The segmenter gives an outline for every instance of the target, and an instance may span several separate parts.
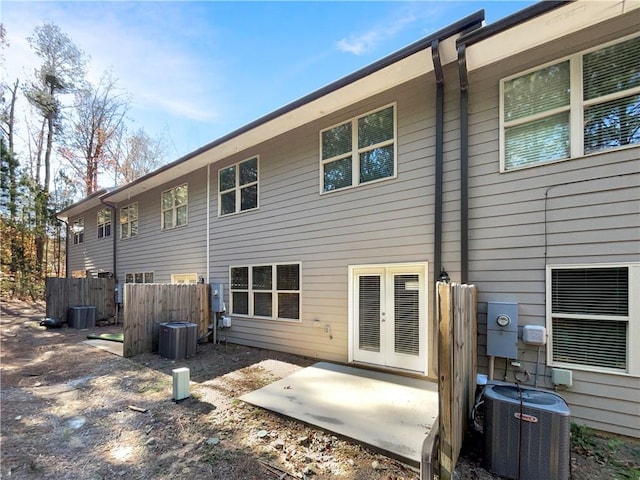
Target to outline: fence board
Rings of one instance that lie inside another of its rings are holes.
[[[439,391],[440,479],[448,480],[452,478],[474,402],[477,362],[477,289],[474,285],[449,284],[438,282],[437,287],[437,296],[436,309],[438,321],[439,343]]]
[[[158,351],[159,324],[164,322],[181,321],[198,324],[198,337],[207,333],[210,320],[209,295],[209,285],[205,284],[189,285],[163,284],[124,284],[124,357],[130,357],[138,354]]]
[[[111,278],[71,278],[47,277],[45,281],[46,301],[46,317],[61,318],[63,322],[67,322],[67,315],[69,307],[78,306],[96,306],[96,320],[112,319],[116,314],[115,303],[115,280]]]

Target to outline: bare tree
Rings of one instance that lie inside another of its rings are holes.
[[[51,174],[51,160],[54,138],[60,132],[61,109],[62,105],[60,96],[74,91],[77,85],[83,82],[85,71],[86,56],[70,39],[58,26],[52,23],[46,23],[34,29],[34,35],[28,38],[30,46],[43,63],[35,71],[34,79],[24,87],[25,96],[38,113],[42,121],[34,152],[35,158],[35,182],[36,186],[35,205],[35,225],[36,275],[41,276],[46,238],[46,228],[49,217],[48,204],[49,189]],[[44,167],[44,177],[41,181],[41,171]]]
[[[124,133],[117,143],[112,146],[116,149],[112,152],[112,157],[117,160],[113,173],[116,185],[123,185],[132,181],[152,171],[164,163],[166,154],[166,147],[163,137],[152,138],[147,132],[141,128],[131,134]]]
[[[74,109],[69,121],[69,127],[65,136],[65,144],[61,152],[82,182],[86,195],[89,195],[98,189],[98,177],[99,173],[112,170],[117,162],[109,153],[113,150],[108,146],[120,138],[125,127],[124,120],[129,107],[129,98],[116,86],[116,81],[109,73],[105,73],[97,85],[89,85],[76,92]]]

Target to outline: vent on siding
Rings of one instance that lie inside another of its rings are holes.
[[[621,370],[627,370],[627,354],[628,320],[619,317],[628,317],[629,309],[629,267],[599,267],[597,268],[557,268],[552,270],[551,281],[551,296],[553,347],[553,362],[586,365]]]
[[[394,278],[394,316],[395,352],[412,355],[419,355],[419,275],[396,275]]]

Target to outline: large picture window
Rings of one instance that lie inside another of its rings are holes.
[[[125,239],[135,237],[138,235],[138,203],[134,203],[120,208],[120,238]]]
[[[258,208],[258,196],[259,168],[258,156],[249,159],[219,170],[219,194],[218,203],[220,216],[228,215]]]
[[[639,308],[631,293],[640,290],[640,265],[599,265],[595,266],[548,266],[547,271],[547,322],[550,334],[549,365],[609,372],[640,374],[640,358],[630,346],[630,340],[640,329]]]
[[[300,320],[300,273],[301,267],[299,263],[277,264],[230,267],[231,314],[273,319]]]
[[[321,193],[342,189],[389,178],[396,177],[396,124],[395,105],[391,105],[381,109],[353,119],[320,132],[320,143],[321,157],[320,161],[321,177]]]
[[[162,212],[161,225],[163,230],[176,228],[187,224],[188,190],[187,183],[161,193],[161,204]]]
[[[640,144],[640,37],[635,37],[577,54],[554,63],[501,81],[501,172],[585,155],[607,150]]]

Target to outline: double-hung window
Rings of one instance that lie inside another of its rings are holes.
[[[501,95],[501,171],[507,171],[624,147],[640,144],[640,35],[580,53],[539,68],[500,81]]]
[[[111,210],[107,208],[98,211],[97,216],[97,237],[100,238],[109,237],[111,234]]]
[[[125,239],[135,237],[138,235],[138,203],[134,203],[120,208],[120,238]]]
[[[320,157],[321,193],[329,192],[385,179],[396,177],[396,108],[394,104],[383,108],[321,131],[320,136]]]
[[[80,218],[76,219],[73,223],[72,229],[73,233],[73,241],[74,245],[78,244],[82,244],[84,239],[84,218]]]
[[[300,320],[300,264],[295,262],[290,264],[276,264],[230,267],[231,314],[239,315],[273,319]]]
[[[161,198],[162,218],[161,222],[163,230],[179,227],[187,224],[188,189],[187,184],[185,184],[163,192],[162,191]]]
[[[254,157],[219,170],[219,196],[218,200],[219,210],[219,216],[228,215],[258,208],[258,198],[259,166],[258,157]]]
[[[631,265],[547,266],[547,324],[550,334],[550,347],[548,351],[548,364],[556,366],[596,371],[640,375],[640,351],[631,343],[640,333],[640,298],[637,294],[640,289],[640,263]]]

